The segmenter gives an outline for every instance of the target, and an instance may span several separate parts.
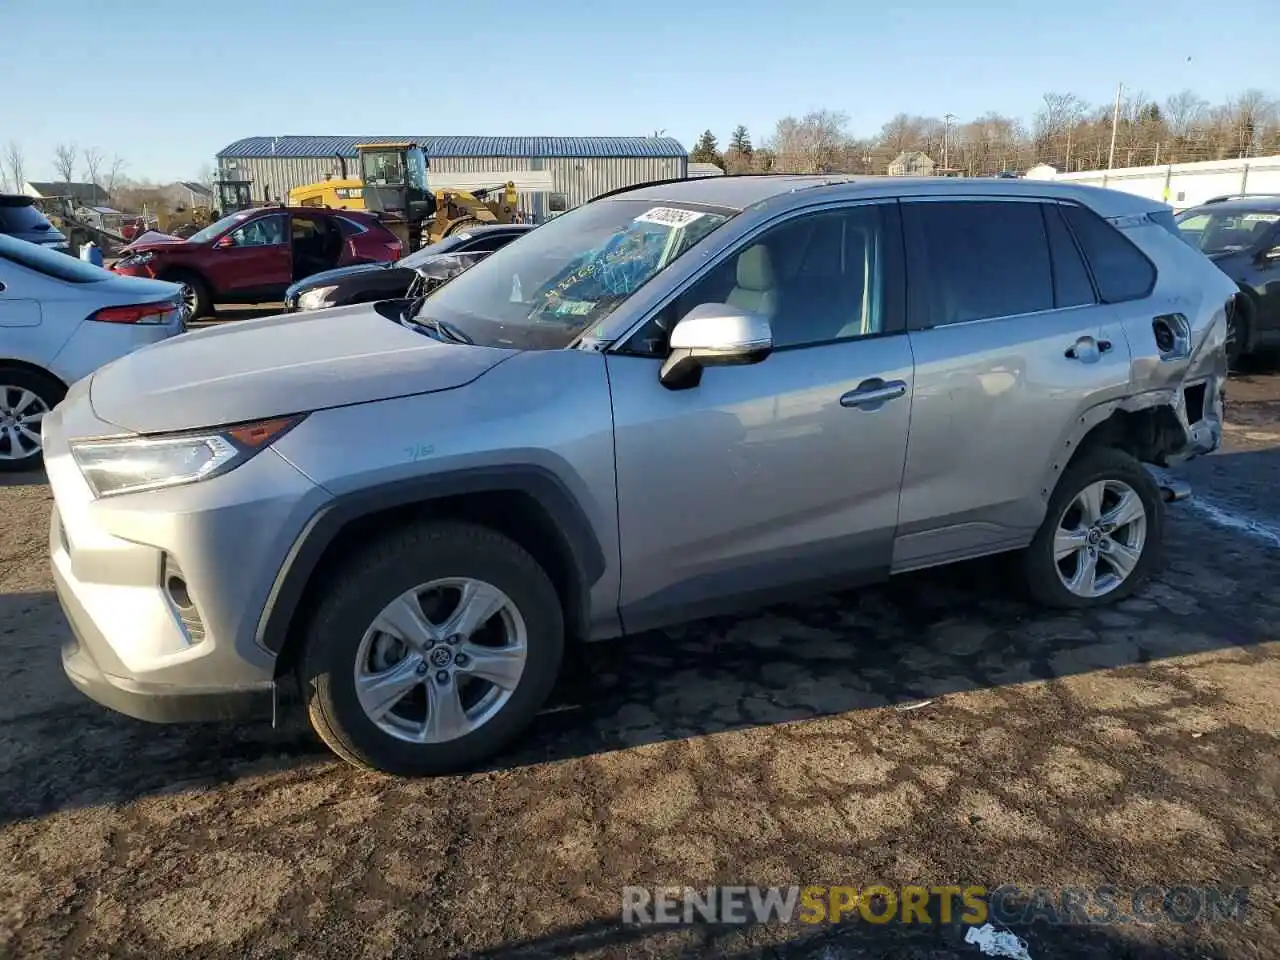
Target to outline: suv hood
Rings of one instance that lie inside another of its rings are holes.
[[[180,238],[148,231],[141,237],[120,248],[119,252],[123,254],[152,251],[160,249],[185,248],[194,248],[204,246]]]
[[[90,383],[90,400],[96,416],[128,431],[148,433],[196,429],[455,388],[469,383],[516,351],[444,342],[402,326],[372,303],[247,321],[233,321],[182,335],[130,353],[95,372]]]

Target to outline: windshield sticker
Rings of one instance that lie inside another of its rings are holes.
[[[635,218],[635,222],[642,223],[651,223],[674,227],[682,227],[705,216],[703,212],[667,207],[656,207]]]
[[[1262,213],[1251,213],[1242,216],[1242,220],[1248,222],[1275,222],[1280,219],[1280,214]]]

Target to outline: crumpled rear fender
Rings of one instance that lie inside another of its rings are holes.
[[[1225,346],[1228,312],[1237,307],[1232,290],[1214,285],[1200,297],[1169,296],[1150,320],[1128,320],[1125,325],[1132,356],[1130,393],[1086,409],[1064,433],[1060,456],[1049,468],[1040,494],[1047,501],[1063,471],[1080,449],[1098,443],[1126,448],[1144,462],[1163,467],[1214,451],[1221,445],[1227,368]],[[1158,327],[1164,341],[1156,337]]]

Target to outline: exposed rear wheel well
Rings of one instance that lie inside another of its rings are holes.
[[[276,663],[275,674],[278,679],[289,674],[296,665],[308,627],[309,613],[317,608],[319,596],[328,589],[349,558],[367,544],[388,533],[418,523],[435,520],[467,521],[492,529],[516,541],[542,566],[554,585],[561,604],[568,641],[585,637],[587,616],[585,586],[571,547],[554,519],[537,498],[520,490],[470,493],[404,505],[355,518],[343,526],[324,551],[303,592]]]
[[[1172,407],[1163,405],[1132,412],[1119,409],[1092,428],[1082,439],[1066,465],[1078,460],[1086,452],[1103,446],[1125,451],[1141,462],[1162,466],[1166,465],[1168,456],[1178,451],[1186,441],[1185,433]]]

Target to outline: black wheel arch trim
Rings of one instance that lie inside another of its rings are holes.
[[[294,615],[311,578],[327,549],[348,523],[388,510],[473,493],[517,493],[531,496],[548,514],[563,534],[575,564],[585,604],[587,590],[603,576],[606,565],[604,551],[580,502],[558,476],[549,469],[530,464],[508,466],[471,468],[391,482],[334,497],[313,514],[293,543],[274,581],[257,624],[255,640],[259,646],[277,655],[284,647]]]

